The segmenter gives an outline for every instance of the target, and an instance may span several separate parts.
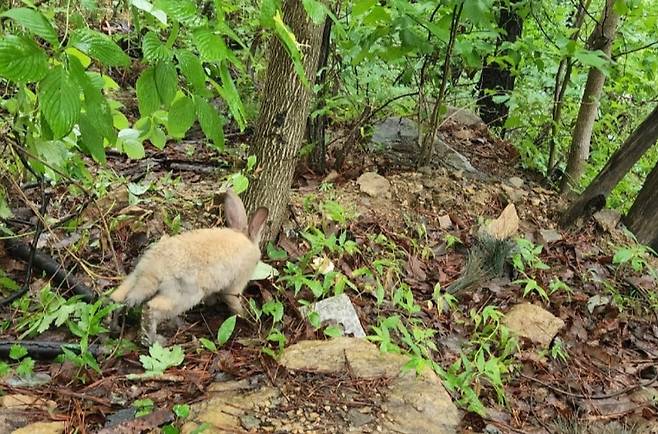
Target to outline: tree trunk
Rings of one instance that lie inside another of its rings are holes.
[[[561,222],[563,226],[568,226],[587,213],[590,203],[598,197],[606,198],[612,190],[641,157],[658,141],[658,105],[649,116],[638,126],[624,143],[610,158],[607,163],[577,200],[564,212]]]
[[[305,131],[305,127],[310,108],[322,36],[322,25],[315,25],[307,14],[301,0],[285,0],[283,7],[283,19],[295,35],[302,51],[302,62],[311,87],[305,86],[296,73],[291,58],[278,38],[272,38],[269,50],[269,62],[259,116],[254,133],[252,150],[256,156],[260,172],[251,182],[245,197],[245,207],[251,213],[259,206],[266,206],[270,212],[269,224],[264,228],[262,239],[263,245],[277,236],[286,213],[289,194],[298,157]]]
[[[313,118],[309,117],[307,121],[307,134],[309,143],[313,144],[313,149],[309,157],[310,166],[315,172],[323,174],[326,170],[326,151],[325,132],[328,121],[326,114],[322,114]],[[328,83],[326,83],[327,73],[326,69],[328,62],[331,38],[332,19],[327,17],[324,24],[322,37],[322,41],[317,69],[320,73],[318,79],[322,86],[316,100],[315,108],[319,109],[324,106],[326,97],[328,92]]]
[[[479,84],[478,104],[480,116],[485,123],[496,126],[501,126],[505,123],[509,109],[505,102],[499,103],[494,101],[495,96],[508,94],[514,87],[515,78],[509,66],[494,61],[489,63],[482,68]],[[507,4],[501,5],[498,25],[505,33],[499,36],[497,41],[496,54],[499,55],[498,51],[503,42],[515,42],[522,34],[523,20],[517,13],[515,9],[520,0],[510,0]]]
[[[585,164],[589,156],[591,137],[598,109],[598,103],[605,80],[605,75],[599,69],[592,67],[589,72],[576,122],[572,136],[572,141],[566,170],[561,182],[561,193],[568,193],[579,184],[585,169]],[[619,18],[618,14],[614,9],[615,0],[607,0],[600,20],[589,39],[589,50],[601,50],[609,58]]]
[[[624,224],[633,232],[640,243],[650,246],[654,250],[658,251],[658,162],[647,177],[643,186],[630,210],[624,219]]]
[[[547,168],[547,175],[550,176],[557,161],[557,134],[561,119],[562,110],[564,103],[564,96],[570,84],[571,73],[573,68],[573,62],[570,56],[561,60],[556,77],[552,115],[552,121],[549,142],[549,156]],[[570,40],[577,41],[588,8],[591,0],[586,0],[584,3],[580,2],[577,7],[571,26],[575,30],[570,37]]]

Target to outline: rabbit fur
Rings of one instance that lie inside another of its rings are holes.
[[[261,257],[259,245],[261,233],[268,216],[268,209],[261,207],[257,209],[248,223],[243,203],[230,188],[224,196],[224,208],[228,227],[191,230],[175,236],[165,236],[146,251],[133,271],[110,296],[115,301],[131,307],[145,302],[141,323],[142,340],[146,344],[164,341],[157,333],[158,324],[165,320],[177,320],[179,315],[195,306],[207,297],[217,295],[224,301],[233,313],[243,316],[245,312],[239,299]]]

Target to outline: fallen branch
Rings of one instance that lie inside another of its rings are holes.
[[[11,348],[14,345],[19,344],[27,350],[27,355],[38,360],[51,360],[63,353],[62,347],[79,353],[80,345],[78,344],[62,342],[41,341],[4,340],[0,342],[0,359],[8,359]],[[89,345],[87,352],[91,353],[95,357],[105,355],[109,352],[100,345]]]
[[[97,296],[93,290],[69,276],[70,273],[61,267],[53,258],[46,254],[41,252],[35,251],[32,259],[32,249],[28,246],[13,239],[5,239],[5,246],[8,254],[15,258],[30,262],[31,258],[34,266],[48,274],[57,284],[62,285],[72,290],[77,294],[82,296],[83,300],[87,302],[92,302],[96,300]],[[15,294],[0,302],[0,306],[11,303],[15,298],[7,302],[5,301],[15,296]]]

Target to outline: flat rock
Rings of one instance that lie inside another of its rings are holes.
[[[347,294],[344,293],[339,295],[327,298],[311,305],[311,309],[319,314],[321,325],[338,324],[342,326],[344,334],[356,337],[365,337],[366,335],[351,301]],[[304,315],[309,311],[306,307],[300,309]]]
[[[459,124],[465,125],[471,127],[475,126],[484,125],[484,123],[480,117],[475,113],[469,109],[456,107],[452,106],[447,106],[446,118],[450,119]]]
[[[36,422],[15,430],[11,434],[60,434],[64,433],[65,427],[65,422]]]
[[[527,303],[515,305],[505,316],[503,322],[514,334],[528,339],[533,342],[544,346],[548,346],[554,337],[564,325],[564,321],[542,308],[533,304]]]
[[[439,225],[441,229],[448,229],[453,226],[452,225],[452,221],[449,215],[448,214],[441,216],[438,217],[438,219]]]
[[[416,122],[410,119],[402,117],[390,117],[374,127],[373,133],[371,141],[375,146],[383,147],[392,150],[411,153],[417,151],[418,135],[418,128]]]
[[[479,171],[473,167],[469,160],[463,155],[450,146],[444,141],[438,138],[435,145],[436,158],[443,164],[456,171],[461,171],[472,174],[480,173]]]
[[[481,229],[481,232],[494,238],[500,240],[504,240],[512,237],[518,232],[519,226],[519,218],[514,204],[508,204],[498,217],[490,222]]]
[[[383,198],[390,198],[391,194],[390,190],[391,186],[390,182],[382,176],[374,172],[365,172],[357,180],[361,192],[368,194],[369,196]]]
[[[348,365],[352,375],[361,378],[371,378],[386,377],[393,378],[382,406],[384,411],[382,424],[385,432],[413,434],[421,432],[440,433],[456,433],[460,418],[459,413],[439,379],[433,371],[426,369],[417,376],[415,371],[401,371],[402,366],[408,361],[408,357],[402,355],[381,353],[375,345],[363,339],[341,337],[325,341],[301,341],[287,348],[279,362],[288,369],[314,372],[335,373],[346,370]]]
[[[596,222],[606,231],[611,232],[616,228],[621,218],[621,214],[614,210],[604,208],[593,215]]]
[[[508,178],[507,182],[513,187],[518,189],[522,188],[524,184],[524,180],[519,177],[515,177],[517,176]]]
[[[542,244],[545,245],[562,240],[563,238],[561,234],[557,230],[553,229],[541,229],[537,232],[539,232],[539,239]]]
[[[502,183],[501,187],[503,195],[512,203],[519,203],[523,201],[528,194],[528,192],[524,190],[512,187]]]
[[[21,394],[4,395],[0,399],[0,404],[1,406],[10,410],[26,410],[32,408],[38,408],[44,410],[51,408],[55,408],[57,404],[54,401],[46,400],[32,396]]]

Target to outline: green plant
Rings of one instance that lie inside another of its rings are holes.
[[[569,359],[569,355],[562,341],[557,337],[556,337],[550,349],[550,354],[553,359],[558,360],[565,362]]]
[[[153,400],[149,399],[140,399],[134,401],[132,405],[136,410],[135,417],[138,417],[150,414],[153,410],[155,406]]]
[[[650,254],[657,255],[650,247],[639,244],[633,244],[625,247],[620,247],[616,249],[613,258],[613,264],[614,264],[620,267],[628,266],[636,272],[641,272],[646,269],[651,269],[648,260]],[[651,271],[655,273],[655,269]]]
[[[237,315],[232,315],[223,322],[219,328],[217,334],[217,339],[219,346],[223,346],[230,338],[233,333],[235,327]]]
[[[544,288],[542,288],[536,280],[531,278],[527,278],[523,279],[519,279],[511,283],[517,284],[524,285],[523,297],[526,297],[531,294],[535,293],[542,298],[545,302],[549,303],[549,298],[547,293]]]
[[[130,375],[129,378],[145,377],[161,375],[168,368],[180,365],[184,359],[184,354],[182,349],[179,345],[169,348],[163,348],[160,344],[156,342],[149,349],[149,355],[140,355],[140,361],[145,371],[145,373],[141,375]]]
[[[549,269],[548,265],[543,262],[539,257],[543,249],[543,245],[535,245],[530,241],[524,238],[518,238],[516,241],[516,247],[512,255],[512,263],[516,270],[525,274],[527,268],[538,270],[545,270]]]

